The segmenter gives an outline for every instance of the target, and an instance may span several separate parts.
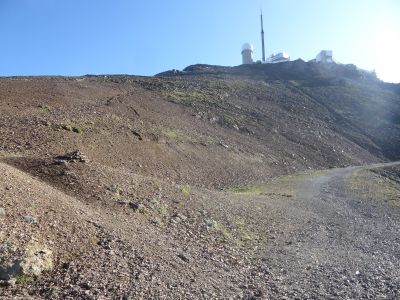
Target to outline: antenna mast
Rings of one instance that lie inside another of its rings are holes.
[[[262,9],[261,11],[261,31],[262,47],[262,62],[266,63],[265,62],[265,50],[264,37],[263,20]]]

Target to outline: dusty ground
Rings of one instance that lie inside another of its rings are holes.
[[[358,194],[358,190],[351,186],[358,182],[360,172],[367,172],[373,177],[374,173],[365,168],[349,167],[280,178],[255,189],[251,187],[247,192],[239,191],[214,192],[197,189],[172,216],[164,217],[161,224],[145,222],[148,217],[125,207],[109,211],[92,204],[85,205],[6,165],[1,166],[8,184],[2,192],[2,203],[8,213],[2,228],[3,237],[21,246],[33,237],[60,251],[56,271],[45,274],[37,280],[2,289],[5,299],[23,294],[36,298],[63,299],[121,298],[125,297],[198,299],[202,298],[295,299],[319,298],[336,299],[373,299],[380,298],[397,299],[399,295],[400,277],[398,266],[399,256],[399,209],[392,203]],[[15,205],[15,199],[26,190],[31,190],[32,195],[22,205]],[[25,224],[22,218],[24,214],[34,215],[38,224]],[[393,181],[380,185],[382,194],[393,197],[386,189]],[[21,233],[16,241],[12,231],[18,228]],[[396,197],[400,197],[400,188],[398,184]]]
[[[397,299],[400,295],[399,249],[400,237],[399,208],[391,203],[382,206],[382,196],[394,197],[386,191],[393,182],[381,183],[375,187],[380,193],[381,198],[377,198],[373,195],[361,195],[350,186],[361,179],[364,185],[369,185],[359,177],[358,172],[366,172],[372,177],[371,171],[365,168],[348,167],[350,168],[331,170],[305,181],[300,187],[289,208],[285,204],[280,211],[280,224],[290,223],[296,225],[291,229],[282,231],[264,251],[261,268],[265,274],[267,298],[280,299],[287,297],[289,299]],[[396,198],[400,195],[399,185],[397,185]]]
[[[400,159],[400,104],[397,86],[381,83],[349,66],[327,71],[312,64],[293,62],[293,64],[253,69],[192,66],[182,73],[168,73],[158,77],[106,76],[70,78],[50,77],[0,79],[0,277],[4,266],[28,255],[35,244],[35,258],[49,255],[53,263],[51,270],[44,270],[40,275],[18,274],[11,280],[1,280],[0,299],[285,299],[374,299],[399,297],[399,167],[395,165],[376,165],[381,162]]]

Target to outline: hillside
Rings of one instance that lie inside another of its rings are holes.
[[[304,276],[295,288],[285,281],[296,277],[297,271],[288,269],[288,278],[278,272],[282,246],[295,256],[288,240],[308,226],[306,220],[324,220],[308,201],[319,198],[317,191],[325,192],[323,184],[336,196],[341,189],[356,203],[366,201],[362,209],[372,210],[367,196],[360,192],[359,169],[336,171],[341,167],[367,165],[400,160],[400,85],[383,83],[370,74],[351,65],[322,65],[298,60],[288,63],[231,67],[195,65],[180,71],[169,71],[150,77],[115,75],[68,77],[22,77],[0,78],[0,219],[0,277],[2,284],[0,298],[97,299],[134,299],[138,298],[173,299],[256,299],[304,296],[311,277]],[[364,178],[385,178],[376,190],[384,190],[375,197],[388,200],[377,205],[383,213],[376,213],[377,222],[387,216],[397,219],[398,169],[393,166],[388,177],[382,168],[377,174],[363,167]],[[331,288],[324,274],[337,275],[337,266],[324,265],[311,278],[321,277],[321,292],[309,292],[314,297],[332,296],[338,287]],[[26,252],[40,262],[43,257],[51,261],[51,266],[42,264],[39,274],[17,271],[13,260],[26,265]],[[396,295],[389,285],[399,288],[399,275],[387,265],[392,280],[376,288],[368,277],[364,283],[377,289],[375,295]],[[364,296],[366,287],[351,295],[351,284],[343,296]],[[326,249],[319,253],[328,259],[332,253]],[[349,264],[350,260],[336,258],[339,264]],[[312,193],[306,187],[308,183],[316,186]],[[314,248],[317,242],[309,240],[306,245]],[[388,254],[385,266],[394,258]],[[343,216],[343,225],[352,220]],[[354,178],[348,184],[344,175]],[[343,250],[337,244],[336,254]],[[366,264],[373,259],[367,254]],[[329,206],[328,213],[336,210]]]

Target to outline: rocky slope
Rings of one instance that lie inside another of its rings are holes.
[[[266,250],[271,241],[287,236],[300,224],[290,224],[291,206],[301,183],[316,170],[400,159],[400,86],[380,82],[373,75],[352,66],[324,65],[295,61],[283,64],[228,67],[200,65],[191,66],[182,71],[169,71],[153,77],[123,76],[39,77],[0,78],[0,223],[0,277],[2,283],[0,298],[96,299],[163,298],[187,299],[212,298],[279,298],[283,295],[264,285],[266,278],[277,286],[277,273],[260,271],[260,261],[271,261]],[[388,181],[398,184],[391,170]],[[258,186],[267,181],[267,191]],[[292,178],[289,174],[304,174]],[[396,205],[390,201],[381,205]]]

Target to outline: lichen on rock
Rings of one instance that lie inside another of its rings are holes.
[[[54,266],[53,261],[53,252],[44,245],[39,244],[37,241],[32,240],[25,245],[23,254],[18,256],[17,251],[12,251],[7,255],[7,259],[0,261],[0,280],[9,281],[19,276],[27,276],[36,277],[40,276],[43,272],[52,270]]]
[[[25,255],[21,263],[21,266],[23,274],[28,275],[35,276],[39,276],[42,272],[49,271],[53,269],[53,255],[52,251],[48,249],[45,245],[41,245],[35,241],[30,241],[25,248]]]

